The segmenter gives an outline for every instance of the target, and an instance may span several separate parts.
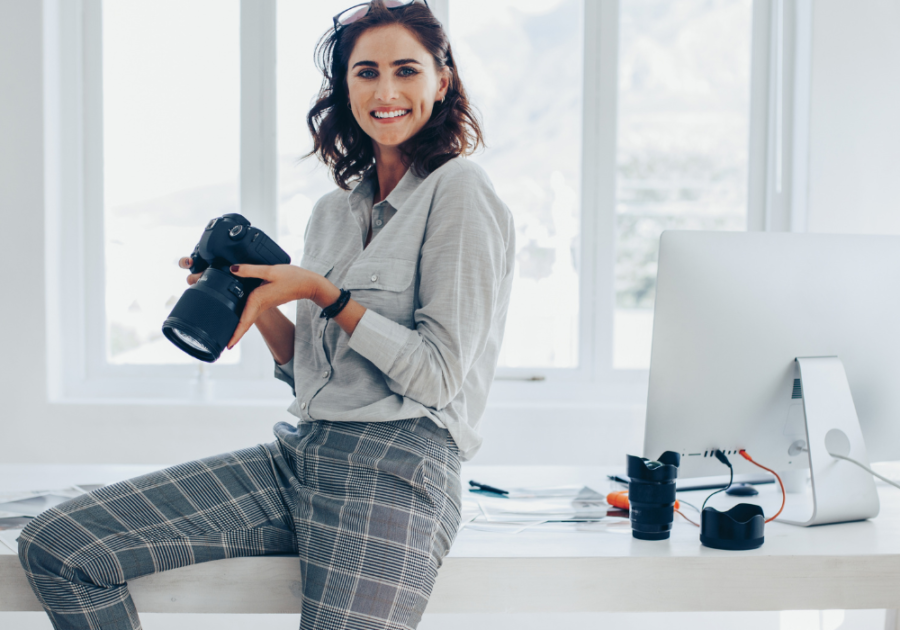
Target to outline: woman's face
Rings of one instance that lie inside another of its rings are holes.
[[[443,98],[449,86],[449,71],[437,72],[433,58],[410,31],[398,24],[368,29],[358,38],[349,60],[347,81],[353,114],[363,130],[371,138],[378,148],[396,147],[415,135],[429,120],[435,103]]]

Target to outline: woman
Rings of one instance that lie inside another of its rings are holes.
[[[162,570],[220,558],[281,553],[298,554],[302,579],[302,628],[416,628],[426,605],[438,570],[456,534],[460,518],[460,462],[473,456],[482,441],[476,431],[497,361],[512,281],[514,230],[512,218],[481,169],[463,158],[482,142],[442,28],[425,4],[377,1],[345,11],[319,45],[325,82],[308,119],[316,153],[330,168],[339,188],[318,201],[310,219],[301,266],[233,266],[234,275],[266,280],[250,296],[229,348],[255,323],[273,354],[276,376],[292,385],[296,398],[289,410],[301,419],[297,426],[276,424],[276,442],[191,462],[103,488],[42,513],[21,534],[19,554],[31,584],[57,629],[133,629],[141,626],[125,581]],[[275,307],[297,300],[296,326]]]

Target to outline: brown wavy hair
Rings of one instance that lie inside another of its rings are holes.
[[[374,164],[375,156],[371,140],[358,124],[352,112],[346,105],[349,100],[347,75],[350,56],[359,37],[368,29],[397,23],[409,30],[432,56],[438,73],[444,68],[450,69],[450,83],[443,103],[435,103],[430,119],[418,133],[399,147],[405,160],[419,177],[425,177],[457,155],[471,155],[479,145],[485,145],[474,107],[469,102],[463,85],[458,75],[448,39],[440,23],[425,5],[417,2],[388,10],[381,0],[372,0],[368,13],[362,18],[336,31],[331,29],[320,38],[315,51],[315,61],[324,78],[315,103],[307,114],[307,122],[314,141],[313,149],[301,159],[316,155],[329,167],[338,186],[346,190],[350,189],[349,181],[357,179]]]

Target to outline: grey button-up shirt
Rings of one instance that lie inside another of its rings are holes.
[[[322,197],[315,205],[306,230],[304,252],[300,266],[322,275],[337,286],[349,290],[353,298],[367,309],[351,338],[336,323],[319,317],[320,309],[308,299],[297,303],[294,357],[287,365],[276,365],[275,376],[292,385],[296,398],[288,410],[304,421],[387,421],[426,416],[449,431],[457,444],[462,461],[472,458],[482,443],[477,427],[485,407],[502,341],[513,276],[515,232],[512,214],[496,193],[484,169],[465,158],[457,156],[422,180],[409,169],[385,200],[373,206],[376,177],[372,168],[350,192],[338,189]],[[374,234],[369,245],[364,247],[370,215]]]

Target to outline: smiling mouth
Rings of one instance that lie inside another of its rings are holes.
[[[412,110],[397,110],[390,112],[370,112],[371,116],[379,120],[391,120],[404,117],[409,114]]]

